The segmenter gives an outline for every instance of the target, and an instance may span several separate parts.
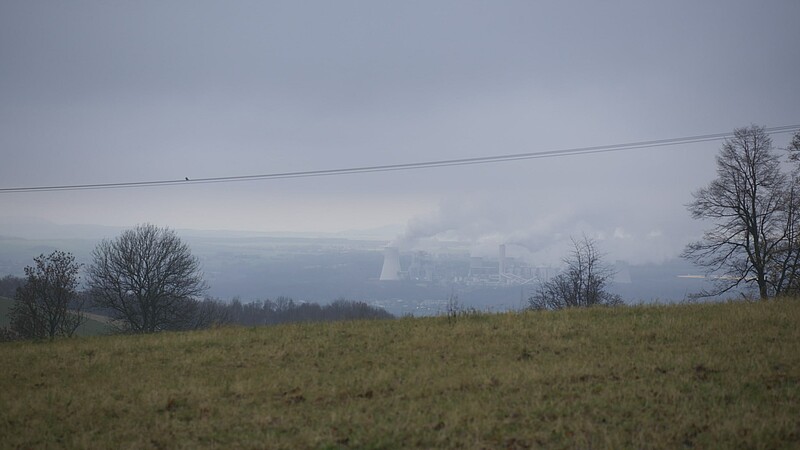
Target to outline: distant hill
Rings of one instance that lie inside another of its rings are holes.
[[[112,330],[107,324],[103,322],[101,316],[91,315],[95,318],[87,318],[85,322],[81,324],[76,333],[79,336],[93,336],[107,334]],[[0,297],[0,327],[6,327],[10,325],[10,319],[9,314],[15,300],[5,297]]]

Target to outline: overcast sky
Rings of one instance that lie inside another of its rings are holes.
[[[800,3],[796,1],[385,1],[141,1],[129,2],[5,0],[0,5],[0,187],[122,182],[245,175],[400,163],[551,150],[724,132],[752,124],[775,126],[800,124]],[[693,191],[711,181],[719,142],[641,150],[475,166],[314,178],[136,189],[0,194],[0,221],[34,217],[58,222],[129,226],[144,222],[176,228],[324,232],[408,225],[405,246],[431,236],[469,240],[477,247],[494,248],[501,242],[523,244],[541,258],[561,252],[556,243],[583,232],[598,239],[613,257],[642,262],[674,256],[701,230],[684,209]],[[775,146],[784,146],[789,135],[775,135]]]

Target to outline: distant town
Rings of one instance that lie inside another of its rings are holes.
[[[384,251],[384,259],[379,281],[408,281],[441,285],[488,286],[520,286],[540,283],[550,278],[558,269],[544,266],[535,267],[522,260],[506,256],[506,245],[500,244],[496,258],[473,256],[459,258],[452,255],[439,255],[424,251],[410,251],[410,262],[404,266],[401,261],[401,254],[397,247],[387,246]]]

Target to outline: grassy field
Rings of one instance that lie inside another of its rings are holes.
[[[799,448],[800,439],[800,301],[775,302],[640,307],[464,316],[453,322],[444,317],[276,326],[260,328],[224,328],[195,332],[65,339],[53,342],[0,344],[0,447],[17,448],[529,448]]]

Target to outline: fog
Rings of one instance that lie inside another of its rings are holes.
[[[547,151],[729,132],[747,125],[781,126],[799,124],[797,78],[800,68],[800,4],[794,0],[759,2],[721,1],[648,4],[632,1],[598,2],[267,2],[147,1],[127,3],[9,1],[0,3],[0,188],[171,180],[308,171]],[[0,193],[0,234],[13,235],[6,224],[44,220],[62,225],[89,224],[122,228],[145,222],[180,229],[241,231],[323,237],[343,233],[394,242],[407,251],[434,248],[452,240],[463,244],[475,255],[492,255],[500,243],[509,244],[509,251],[536,264],[558,264],[572,237],[586,235],[596,240],[610,259],[642,264],[673,260],[704,228],[684,211],[692,192],[712,180],[719,140],[608,153],[477,165],[322,177],[123,189]],[[775,147],[785,146],[789,134],[776,134]]]

